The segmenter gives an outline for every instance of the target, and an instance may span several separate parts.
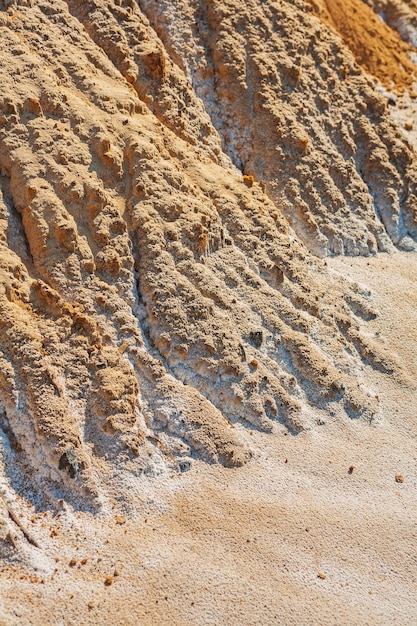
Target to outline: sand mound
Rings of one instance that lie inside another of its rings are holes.
[[[389,373],[400,371],[379,345],[361,331],[360,322],[375,316],[370,292],[336,279],[312,252],[366,254],[412,245],[417,232],[417,176],[414,152],[390,119],[385,102],[336,36],[296,3],[214,2],[203,4],[161,2],[41,1],[30,7],[23,3],[0,12],[1,89],[0,176],[0,373],[1,425],[14,452],[12,481],[36,468],[36,482],[72,497],[100,495],[104,479],[117,470],[135,474],[185,468],[189,454],[236,467],[251,458],[249,440],[238,424],[269,432],[275,428],[297,432],[320,421],[320,410],[375,421],[379,413],[377,396],[357,383],[363,362]]]
[[[408,55],[416,40],[416,1],[378,0],[305,4],[300,0],[136,0],[0,0],[0,624],[273,624],[415,624],[415,505],[416,301],[417,178],[412,83],[415,71]]]

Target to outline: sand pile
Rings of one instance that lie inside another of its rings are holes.
[[[329,31],[295,6],[261,5],[258,22],[252,20],[256,6],[247,5],[237,16],[235,3],[210,3],[205,14],[161,2],[153,15],[149,1],[144,7],[164,41],[160,40],[137,4],[42,2],[2,12],[3,106],[0,140],[2,241],[1,360],[2,426],[20,458],[55,487],[99,497],[103,473],[116,466],[133,473],[156,472],[168,464],[176,467],[192,451],[229,465],[242,465],[252,453],[232,425],[238,420],[269,432],[276,423],[296,433],[312,423],[305,407],[326,407],[371,421],[378,418],[378,401],[356,381],[363,361],[390,373],[398,366],[360,330],[359,320],[375,317],[368,290],[331,279],[324,264],[307,250],[367,253],[399,245],[411,247],[415,229],[415,155],[386,114],[383,100]],[[182,69],[177,65],[179,46],[182,50]],[[293,73],[298,58],[302,73]]]
[[[407,55],[410,48],[363,3],[343,5],[328,2],[317,11],[299,2],[127,0],[43,0],[13,4],[0,2],[0,403],[1,453],[0,546],[6,558],[33,563],[33,545],[23,552],[13,534],[13,516],[7,499],[15,489],[40,507],[59,509],[61,500],[90,511],[109,510],[113,498],[129,501],[129,489],[140,476],[184,472],[197,459],[239,468],[257,454],[253,433],[296,434],[316,427],[328,415],[337,422],[355,418],[376,426],[381,417],[379,389],[361,380],[366,367],[407,387],[410,374],[366,327],[379,315],[368,286],[342,278],[329,268],[325,257],[335,254],[364,255],[415,249],[417,230],[417,173],[415,151],[391,117],[386,100],[352,54],[387,87],[411,88],[414,67]]]

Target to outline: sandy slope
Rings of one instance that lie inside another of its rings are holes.
[[[416,4],[395,0],[305,5],[301,0],[138,0],[20,0],[16,3],[0,0],[0,613],[0,624],[416,624],[416,420],[417,340],[416,307],[417,171],[414,91],[409,91],[414,67],[408,55],[415,42]],[[361,64],[401,97],[383,89]]]
[[[417,423],[415,418],[417,362],[417,260],[415,254],[400,253],[368,259],[337,259],[329,261],[332,271],[346,275],[371,288],[381,316],[367,329],[396,352],[410,374],[411,385],[364,367],[363,382],[380,390],[382,419],[372,426],[349,420],[338,420],[323,412],[323,425],[296,435],[245,433],[258,453],[247,466],[231,470],[197,461],[188,473],[139,480],[128,504],[136,513],[124,523],[127,502],[120,502],[106,519],[78,513],[68,508],[59,516],[39,513],[30,529],[44,546],[44,570],[30,581],[25,569],[11,566],[0,573],[4,624],[233,624],[415,624],[417,613],[416,447]],[[395,482],[395,475],[402,474],[404,483]],[[107,587],[105,579],[119,573]],[[51,529],[59,533],[48,540]]]
[[[387,101],[332,30],[294,0],[283,3],[229,0],[204,4],[97,0],[42,0],[32,4],[22,0],[16,7],[0,5],[0,83],[3,94],[0,123],[0,425],[15,454],[5,469],[13,490],[34,475],[34,489],[54,507],[61,496],[74,504],[99,510],[107,498],[105,484],[116,471],[134,475],[179,469],[185,455],[233,466],[245,464],[254,452],[237,425],[244,423],[267,433],[279,427],[297,433],[315,423],[313,407],[372,422],[378,414],[377,393],[356,383],[363,362],[371,362],[376,370],[401,373],[402,367],[367,331],[363,321],[376,317],[367,291],[331,276],[322,257],[335,253],[356,255],[415,248],[417,233],[417,162],[413,148],[390,115]]]

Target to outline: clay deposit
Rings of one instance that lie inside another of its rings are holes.
[[[411,409],[416,399],[415,275],[417,228],[417,164],[413,131],[416,9],[413,3],[260,1],[126,0],[44,0],[12,4],[0,2],[0,624],[87,624],[326,623],[412,624],[417,611],[412,490],[415,486],[415,421]],[[244,598],[238,590],[241,583],[252,591]]]

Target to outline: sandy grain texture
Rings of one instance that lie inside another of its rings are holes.
[[[6,623],[78,623],[81,609],[83,623],[272,623],[282,617],[288,623],[358,622],[365,613],[369,623],[412,623],[414,605],[412,500],[415,384],[415,249],[417,221],[413,39],[415,4],[380,4],[347,5],[309,5],[300,2],[120,0],[0,1],[0,541],[1,572],[0,611]],[[367,19],[376,28],[372,50],[361,59],[357,53],[372,43],[362,26]]]
[[[139,478],[124,484],[123,498],[120,483],[115,488],[114,509],[105,517],[80,513],[65,504],[59,512],[29,510],[22,500],[13,504],[43,546],[41,551],[29,546],[14,527],[15,543],[26,550],[26,566],[12,560],[1,572],[1,594],[5,624],[214,624],[225,623],[252,624],[414,624],[417,611],[415,492],[417,485],[415,438],[417,429],[415,417],[417,350],[415,326],[416,293],[415,255],[398,254],[365,260],[338,259],[331,262],[332,272],[347,274],[372,289],[381,311],[379,319],[372,322],[372,334],[398,355],[413,375],[414,386],[384,376],[366,367],[361,376],[364,383],[381,391],[382,414],[380,424],[372,426],[322,413],[323,424],[296,436],[277,436],[254,432],[250,437],[255,457],[242,468],[228,469],[196,460],[189,472]],[[404,482],[395,481],[400,474]]]

